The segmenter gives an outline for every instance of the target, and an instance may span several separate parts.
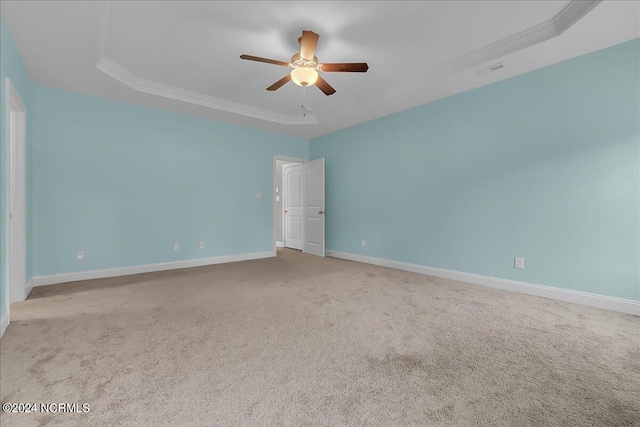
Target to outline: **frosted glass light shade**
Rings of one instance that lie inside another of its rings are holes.
[[[318,73],[315,69],[302,67],[293,69],[291,73],[291,77],[294,83],[300,86],[309,86],[314,85],[318,77]]]

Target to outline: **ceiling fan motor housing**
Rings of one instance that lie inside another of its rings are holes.
[[[301,57],[299,53],[295,53],[291,58],[291,66],[294,68],[309,68],[318,69],[319,62],[317,56],[313,55],[313,60],[307,60]]]

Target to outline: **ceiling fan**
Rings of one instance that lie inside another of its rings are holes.
[[[328,96],[333,94],[337,91],[331,86],[320,76],[318,72],[366,72],[369,68],[367,63],[319,63],[318,59],[315,55],[315,52],[319,37],[319,35],[311,31],[303,31],[301,36],[298,40],[301,46],[300,52],[293,55],[290,62],[286,62],[248,55],[244,54],[239,56],[242,59],[267,63],[287,67],[293,67],[293,71],[266,89],[269,91],[275,91],[291,80],[296,84],[303,87],[315,85],[324,93]]]

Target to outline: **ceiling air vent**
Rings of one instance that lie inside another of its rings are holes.
[[[504,67],[504,63],[500,62],[481,69],[475,71],[476,76],[477,75],[483,75],[489,72],[492,72],[500,69]]]

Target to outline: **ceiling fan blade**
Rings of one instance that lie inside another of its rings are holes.
[[[328,63],[326,64],[321,64],[319,67],[321,71],[328,72],[367,72],[368,68],[369,68],[367,63]]]
[[[313,60],[314,58],[315,52],[319,37],[319,35],[311,31],[303,31],[300,39],[301,49],[300,54],[301,58],[308,60]]]
[[[291,80],[291,76],[292,75],[288,74],[286,76],[279,80],[275,83],[268,87],[266,90],[270,91],[274,91],[278,89]]]
[[[283,66],[289,66],[289,63],[282,61],[275,60],[266,58],[258,57],[244,54],[239,56],[241,59],[254,61],[266,63]]]
[[[337,91],[325,81],[322,77],[318,76],[317,80],[315,84],[323,93],[328,96],[333,94]]]

